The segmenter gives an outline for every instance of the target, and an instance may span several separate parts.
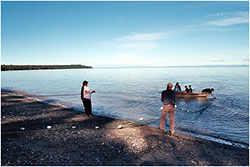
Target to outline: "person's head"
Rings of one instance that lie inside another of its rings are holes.
[[[172,83],[168,83],[167,85],[167,89],[172,89],[173,86]]]
[[[175,85],[175,87],[178,87],[179,83],[177,82]]]
[[[212,93],[214,90],[212,87],[211,89]]]
[[[187,86],[184,87],[187,88]]]
[[[189,88],[191,88],[191,85],[189,85]]]
[[[83,86],[86,86],[88,83],[85,79],[83,82]]]

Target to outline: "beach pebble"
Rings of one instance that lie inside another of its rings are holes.
[[[25,128],[23,127],[21,127],[20,130],[25,130]]]
[[[51,129],[51,126],[47,126],[47,129]]]
[[[99,157],[98,159],[97,157],[95,158],[98,163],[100,163]]]
[[[120,129],[123,128],[122,125],[120,125],[116,128]]]
[[[196,164],[198,163],[196,162],[192,160],[191,159],[191,163]]]

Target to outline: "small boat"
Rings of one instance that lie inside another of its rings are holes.
[[[199,98],[203,97],[203,98],[208,96],[210,94],[208,93],[197,92],[187,93],[183,91],[184,92],[176,92],[176,97],[179,98]]]

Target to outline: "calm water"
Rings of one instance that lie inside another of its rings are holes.
[[[161,91],[165,89],[168,82],[174,83],[179,82],[184,90],[185,85],[191,84],[194,91],[200,91],[204,88],[209,88],[213,87],[215,90],[214,94],[217,98],[214,102],[209,94],[207,101],[196,99],[190,100],[178,99],[177,106],[186,110],[199,110],[209,106],[202,114],[195,112],[188,112],[177,110],[175,119],[176,131],[213,140],[226,139],[222,141],[232,141],[249,144],[249,67],[243,67],[184,67],[182,68],[135,68],[101,69],[85,69],[63,70],[18,71],[13,71],[1,72],[2,76],[2,88],[12,89],[40,96],[42,95],[49,100],[46,102],[60,102],[65,105],[83,111],[80,95],[81,86],[83,80],[88,80],[90,88],[96,90],[97,93],[92,95],[93,114],[133,121],[137,120],[143,117],[145,120],[140,123],[155,127],[159,126],[159,121],[161,113],[159,110],[162,105],[160,99]]]

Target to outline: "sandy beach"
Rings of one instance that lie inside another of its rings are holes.
[[[2,92],[1,99],[1,165],[4,166],[58,166],[62,165],[67,166],[129,166],[133,165],[138,166],[227,166],[249,166],[249,150],[233,146],[218,143],[178,133],[171,137],[168,133],[161,133],[158,129],[137,124],[130,124],[128,122],[100,116],[88,117],[82,112],[57,106],[46,104],[32,99],[28,99],[23,96],[8,94]],[[124,125],[122,129],[116,128],[120,125]]]

